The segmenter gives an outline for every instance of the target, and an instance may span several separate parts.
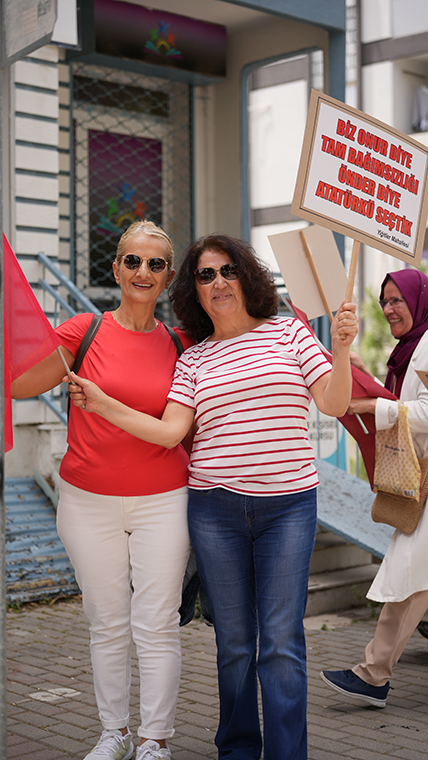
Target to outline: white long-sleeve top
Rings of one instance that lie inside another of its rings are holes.
[[[392,537],[380,568],[367,594],[368,599],[384,602],[397,602],[405,600],[413,593],[428,589],[428,511],[425,503],[419,523],[414,532],[408,535],[396,530]],[[428,371],[428,330],[420,340],[412,356],[403,381],[400,399],[408,409],[407,416],[417,456],[421,458],[428,457],[428,390],[417,375],[416,370]],[[388,429],[394,424],[398,416],[398,402],[378,398],[376,404],[376,429]]]

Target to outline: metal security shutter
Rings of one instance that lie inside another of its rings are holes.
[[[147,218],[159,225],[171,236],[177,257],[191,241],[191,168],[190,89],[189,85],[135,73],[76,62],[73,66],[73,135],[75,204],[74,223],[74,273],[76,285],[102,310],[116,308],[120,294],[113,278],[111,266],[120,235],[134,221]],[[169,303],[166,298],[159,316],[171,320]]]

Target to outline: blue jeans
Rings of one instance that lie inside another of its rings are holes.
[[[202,583],[207,593],[216,632],[220,706],[220,720],[216,740],[220,758],[231,760],[259,760],[262,748],[257,696],[257,674],[261,684],[264,732],[264,760],[307,760],[306,714],[307,700],[306,655],[303,621],[307,601],[309,564],[316,536],[316,489],[295,494],[276,497],[256,497],[234,493],[221,488],[204,491],[189,489],[189,530]]]

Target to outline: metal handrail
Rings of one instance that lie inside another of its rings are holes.
[[[55,277],[59,284],[65,288],[76,303],[80,304],[84,311],[99,315],[102,313],[76,286],[70,279],[65,276],[55,264],[52,259],[40,252],[38,255],[38,261]],[[56,416],[63,424],[67,425],[67,413],[65,409],[66,397],[64,390],[61,396],[61,404],[59,401],[52,390],[39,395],[38,397]],[[39,281],[41,288],[50,294],[53,298],[55,302],[55,322],[57,317],[57,311],[58,307],[62,308],[70,317],[75,316],[78,312],[60,295],[55,287],[50,284],[42,277]]]
[[[39,400],[43,401],[48,408],[53,412],[64,425],[67,425],[67,419],[68,421],[67,413],[63,410],[61,406],[55,398],[52,393],[52,391],[48,391],[38,396]]]
[[[55,289],[55,288],[48,283],[42,277],[39,281],[40,286],[41,285],[42,289],[49,293],[62,308],[71,316],[75,316],[76,312],[68,303],[65,299],[63,299]]]
[[[52,260],[43,253],[39,252],[38,259],[49,272],[54,275],[62,286],[65,287],[70,294],[87,312],[91,312],[97,315],[101,314],[101,312],[77,287],[74,283],[61,272],[59,268],[55,266]],[[77,313],[75,310],[73,315]]]

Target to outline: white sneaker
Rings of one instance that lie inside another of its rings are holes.
[[[161,748],[157,741],[152,740],[148,740],[141,745],[137,747],[136,751],[135,760],[171,760],[171,751],[167,748]]]
[[[91,752],[83,760],[129,760],[133,756],[134,748],[132,740],[132,736],[130,732],[123,736],[120,730],[104,730],[98,742]]]

